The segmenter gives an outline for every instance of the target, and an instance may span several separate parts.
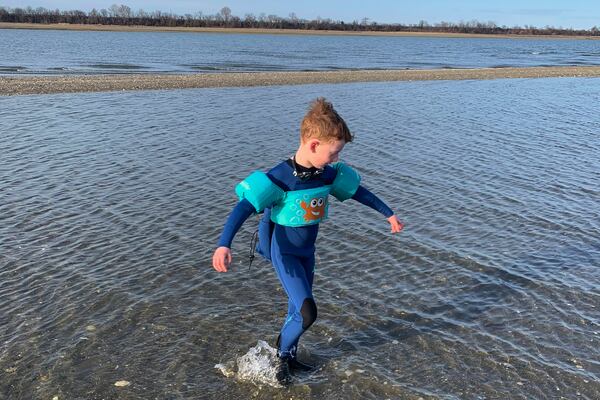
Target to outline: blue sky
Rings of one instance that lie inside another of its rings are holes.
[[[60,1],[26,0],[17,1],[0,0],[0,6],[13,7],[31,6],[65,10],[77,9],[88,11],[94,8],[107,8],[116,3],[125,4],[135,10],[142,8],[147,11],[161,10],[181,14],[201,11],[205,14],[216,14],[223,6],[228,6],[234,15],[242,17],[247,13],[259,14],[264,13],[287,17],[292,11],[300,18],[313,19],[317,17],[346,21],[361,20],[365,17],[377,22],[415,24],[422,19],[432,24],[443,21],[454,22],[477,20],[484,22],[493,21],[499,26],[532,25],[539,27],[551,26],[580,29],[588,29],[594,26],[600,27],[600,1],[596,0],[528,0],[508,0],[489,2],[470,0],[395,0],[373,0],[369,2],[362,0],[306,0],[301,2],[277,0],[220,0],[216,1],[160,0],[110,0],[84,1],[64,0]]]

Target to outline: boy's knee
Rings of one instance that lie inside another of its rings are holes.
[[[313,324],[317,318],[317,308],[315,303],[312,298],[306,298],[303,303],[301,309],[301,315],[303,320],[302,327],[305,330],[309,328]]]

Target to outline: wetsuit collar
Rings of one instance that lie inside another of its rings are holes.
[[[288,160],[288,164],[290,164],[293,170],[293,175],[302,181],[307,180],[320,175],[323,173],[324,169],[320,169],[315,167],[308,168],[296,163],[295,159],[295,155]]]

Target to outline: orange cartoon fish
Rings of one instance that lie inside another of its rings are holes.
[[[318,220],[324,217],[325,213],[325,208],[326,202],[324,198],[314,198],[310,201],[310,205],[303,201],[299,204],[305,211],[304,220],[307,222]]]

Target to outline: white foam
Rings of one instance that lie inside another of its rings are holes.
[[[249,349],[247,353],[234,360],[221,364],[214,365],[225,377],[235,377],[240,380],[252,382],[256,384],[264,384],[276,387],[281,387],[276,379],[277,351],[264,341],[259,340],[256,346]]]

